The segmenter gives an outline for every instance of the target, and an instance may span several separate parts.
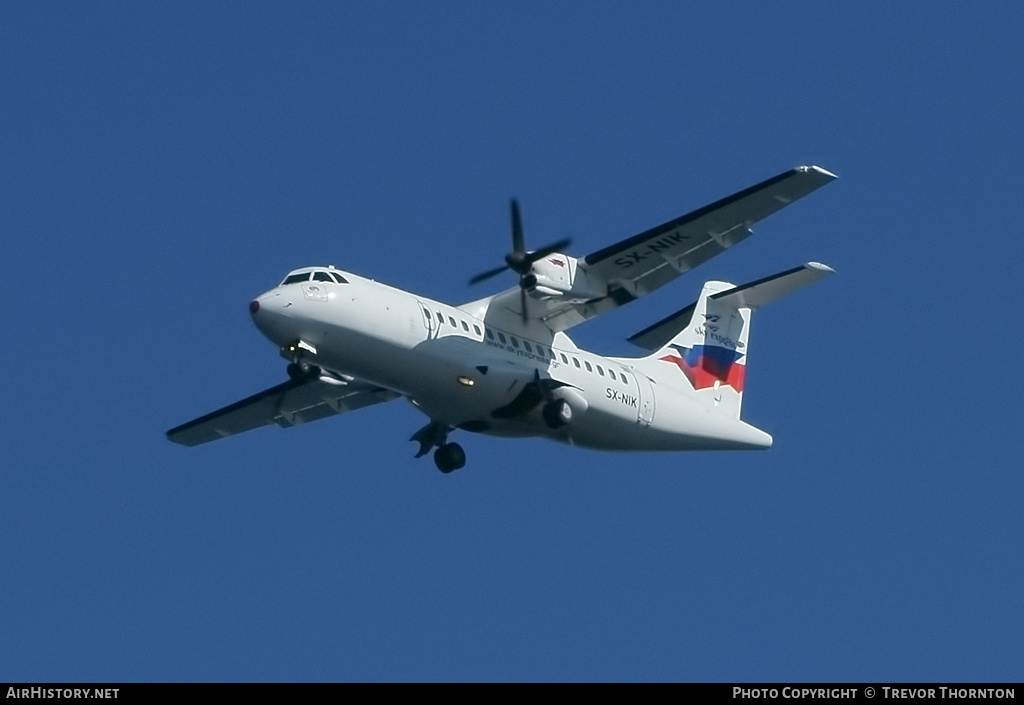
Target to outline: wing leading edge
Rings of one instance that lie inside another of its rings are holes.
[[[357,381],[347,382],[330,378],[330,382],[319,379],[288,381],[167,431],[167,439],[185,446],[195,446],[274,423],[282,427],[288,427],[317,420],[393,399],[400,395],[393,392]]]

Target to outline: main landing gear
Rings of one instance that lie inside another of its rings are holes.
[[[452,442],[439,447],[434,454],[434,462],[438,469],[443,473],[448,474],[465,466],[466,460],[465,452],[459,444]]]
[[[465,452],[459,444],[447,442],[447,435],[450,429],[445,423],[432,422],[415,433],[410,440],[419,442],[420,448],[416,455],[417,458],[427,454],[431,448],[437,448],[433,455],[435,464],[442,473],[448,474],[465,466],[466,462]]]
[[[546,403],[542,410],[542,415],[545,422],[550,429],[557,429],[567,425],[572,421],[573,414],[573,410],[569,403],[563,399],[554,399]]]

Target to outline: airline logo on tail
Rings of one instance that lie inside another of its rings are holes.
[[[734,349],[710,345],[696,345],[690,348],[675,344],[669,346],[679,354],[669,354],[659,358],[659,360],[675,364],[687,378],[696,390],[716,387],[716,383],[729,386],[738,392],[743,392],[745,373],[744,354]]]

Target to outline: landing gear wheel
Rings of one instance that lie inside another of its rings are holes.
[[[572,419],[573,413],[572,407],[563,399],[557,399],[546,404],[543,409],[542,414],[545,422],[549,428],[556,429],[560,428],[570,423]]]
[[[292,363],[287,366],[287,375],[294,381],[301,381],[307,379],[318,377],[321,373],[321,369],[307,360],[302,359]]]
[[[434,454],[434,460],[437,467],[442,473],[448,474],[465,466],[466,460],[466,456],[461,446],[456,443],[447,443],[436,450]]]

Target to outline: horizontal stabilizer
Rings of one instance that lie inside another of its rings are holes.
[[[745,284],[732,287],[710,295],[709,299],[717,303],[743,308],[755,309],[772,302],[802,287],[815,282],[835,272],[829,266],[813,262]],[[695,302],[628,338],[629,342],[650,351],[658,350],[667,344],[689,324],[696,306]]]
[[[812,262],[799,267],[777,274],[712,295],[713,300],[741,307],[756,309],[785,296],[802,287],[813,283],[834,273],[833,269],[823,264]]]
[[[670,341],[689,324],[696,306],[696,301],[688,306],[676,312],[628,338],[628,342],[650,351],[655,351],[660,349]]]

